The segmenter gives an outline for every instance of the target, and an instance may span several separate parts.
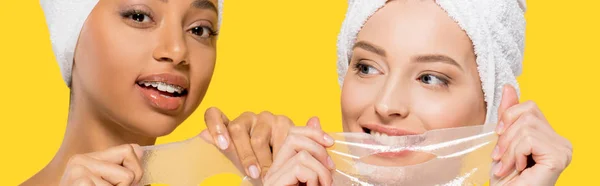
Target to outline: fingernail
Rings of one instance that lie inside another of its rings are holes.
[[[217,141],[219,148],[223,149],[221,150],[226,150],[228,147],[228,142],[224,136],[222,135],[218,135],[217,140]]]
[[[248,168],[249,170],[250,176],[255,179],[258,179],[259,178],[259,174],[260,174],[258,169],[257,166],[253,165],[252,165]]]
[[[324,134],[323,140],[324,139],[328,146],[333,145],[334,141],[332,137],[327,134]]]
[[[499,153],[499,148],[500,147],[496,146],[495,147],[492,154],[492,159],[494,159],[494,161],[497,157]]]
[[[499,134],[501,134],[502,130],[503,130],[504,124],[502,121],[500,121],[496,129],[496,133]]]
[[[332,169],[336,167],[335,166],[334,162],[333,162],[331,157],[329,156],[327,159],[328,166]]]
[[[494,175],[499,176],[498,174],[499,174],[502,167],[502,162],[498,162],[494,167],[493,169]]]

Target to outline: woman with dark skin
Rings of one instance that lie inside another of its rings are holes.
[[[130,185],[138,183],[142,175],[139,159],[141,155],[140,145],[153,145],[157,137],[169,134],[191,114],[195,111],[205,95],[211,80],[216,60],[217,31],[219,22],[219,10],[221,3],[216,0],[176,0],[167,1],[145,0],[100,0],[93,8],[80,31],[73,59],[73,66],[71,79],[66,79],[71,90],[71,99],[66,131],[62,145],[50,163],[35,175],[21,185]]]

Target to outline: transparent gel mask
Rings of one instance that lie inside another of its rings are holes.
[[[479,125],[475,126],[432,130],[418,135],[381,137],[363,133],[329,133],[335,140],[335,145],[327,150],[337,168],[333,173],[334,186],[349,185],[484,185],[490,178],[491,160],[490,156],[498,138],[493,131],[493,125]],[[213,145],[203,140],[199,135],[188,140],[161,145],[151,146],[145,146],[142,161],[144,172],[141,184],[167,184],[173,186],[197,186],[205,180],[219,174],[234,174],[242,178],[242,185],[260,185],[259,181],[248,177],[217,148]]]

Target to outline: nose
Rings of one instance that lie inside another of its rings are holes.
[[[185,35],[180,27],[182,26],[164,24],[163,28],[160,29],[159,43],[155,49],[153,53],[154,59],[160,62],[170,62],[175,64],[173,65],[183,65],[188,64],[187,58],[188,54],[188,51],[185,39]]]
[[[392,82],[388,82],[383,88],[374,106],[375,107],[375,111],[382,119],[387,120],[391,120],[399,118],[404,118],[408,116],[410,108],[410,98],[406,88],[402,88],[398,83]]]

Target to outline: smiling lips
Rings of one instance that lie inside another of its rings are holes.
[[[181,107],[186,99],[189,87],[189,83],[186,77],[173,74],[164,73],[166,74],[158,74],[140,77],[136,82],[136,85],[141,92],[142,95],[148,103],[155,108],[165,112],[174,111]]]
[[[372,135],[374,140],[381,144],[386,145],[391,145],[395,141],[388,136],[400,136],[413,135],[420,134],[415,132],[409,131],[402,129],[376,124],[364,124],[366,125],[361,125],[364,132]],[[409,155],[414,151],[405,150],[400,151],[388,152],[382,152],[374,154],[381,157],[390,158],[394,158],[403,157]]]

